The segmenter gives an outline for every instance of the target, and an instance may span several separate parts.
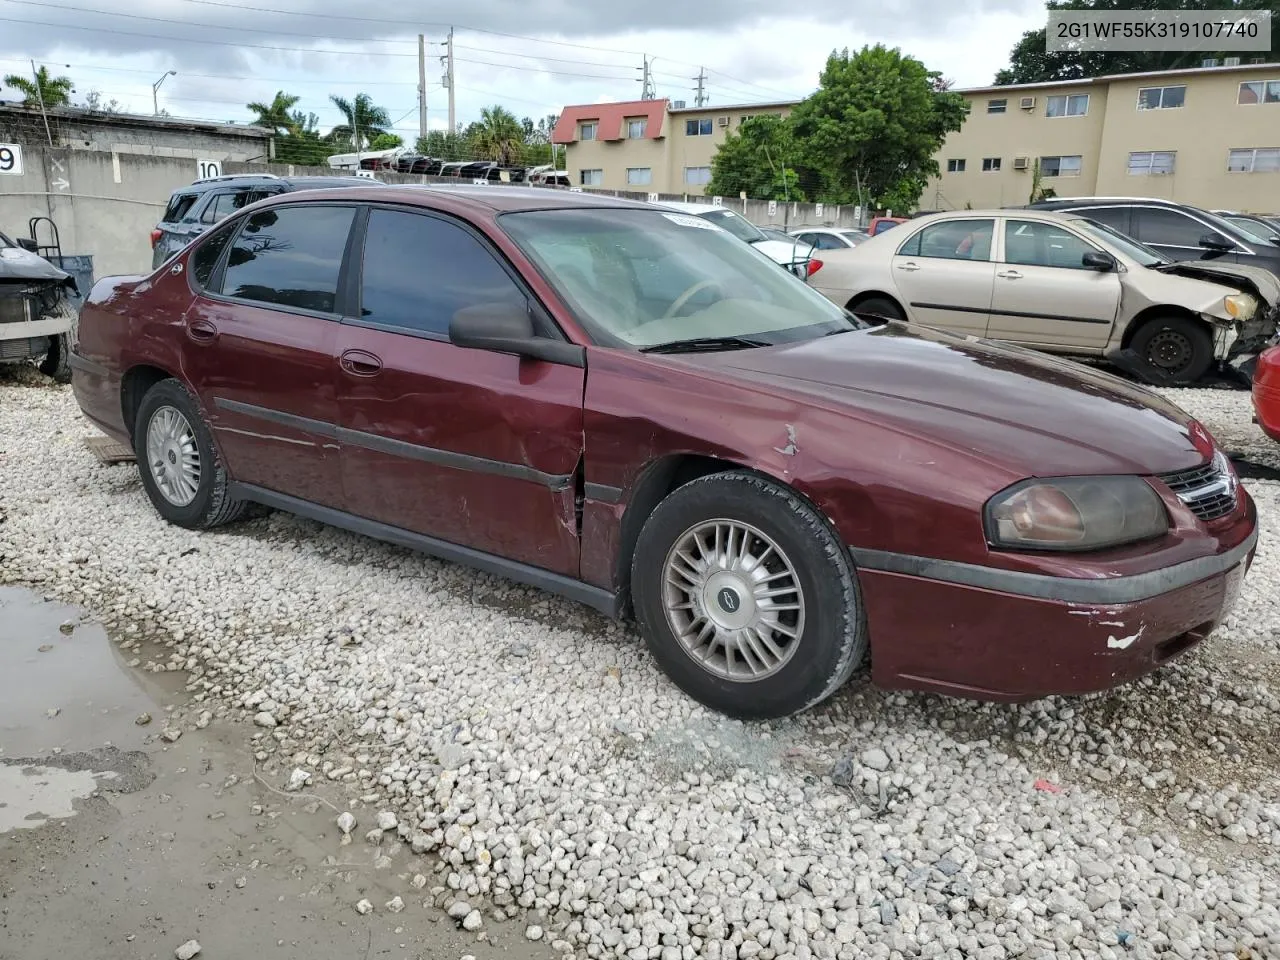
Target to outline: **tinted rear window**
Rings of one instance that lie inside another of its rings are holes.
[[[169,224],[179,222],[190,210],[200,195],[195,193],[182,193],[172,195],[161,221]]]
[[[352,207],[306,206],[286,206],[249,215],[229,254],[221,290],[227,296],[325,313],[334,313],[342,261],[354,212]]]

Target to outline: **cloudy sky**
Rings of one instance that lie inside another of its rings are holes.
[[[467,123],[487,104],[501,103],[522,117],[555,113],[565,104],[639,98],[642,55],[651,56],[657,96],[692,101],[696,74],[705,67],[711,103],[743,103],[802,96],[814,89],[822,63],[832,48],[880,42],[899,47],[964,87],[990,83],[1022,32],[1044,24],[1042,0],[978,0],[965,5],[943,0],[815,0],[791,5],[770,0],[659,0],[614,6],[599,0],[405,0],[392,4],[311,0],[0,0],[0,75],[29,72],[31,59],[75,80],[77,101],[93,89],[130,112],[151,113],[153,81],[172,69],[159,91],[160,106],[174,116],[246,122],[245,102],[270,99],[278,88],[301,96],[300,108],[316,113],[324,130],[339,120],[327,96],[366,92],[390,112],[396,131],[409,140],[417,133],[417,34],[427,37],[428,120],[432,129],[447,127],[446,93],[441,84],[445,34],[454,26],[457,117]],[[0,84],[0,100],[13,95]]]

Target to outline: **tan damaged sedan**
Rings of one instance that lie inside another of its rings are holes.
[[[1069,355],[1106,358],[1153,384],[1185,384],[1197,381],[1216,364],[1249,375],[1254,359],[1276,332],[1280,282],[1268,270],[1213,260],[1173,262],[1108,226],[1076,215],[1030,210],[954,211],[917,218],[848,250],[821,251],[822,266],[808,282],[834,302],[863,315],[874,315]]]

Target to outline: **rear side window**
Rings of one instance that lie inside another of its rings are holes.
[[[315,206],[287,206],[261,211],[247,217],[231,248],[221,286],[223,295],[269,304],[324,313],[334,313],[342,262],[354,213],[351,207]]]
[[[199,194],[189,193],[180,193],[172,196],[162,218],[162,222],[169,223],[177,223],[189,212],[199,197]]]
[[[369,217],[363,259],[360,316],[368,322],[447,337],[451,317],[463,307],[496,302],[525,304],[525,295],[484,245],[461,227],[435,217],[392,210],[373,210]]]
[[[241,191],[236,192],[216,194],[204,208],[200,217],[200,223],[211,224],[219,222],[243,207],[263,197],[261,192]]]

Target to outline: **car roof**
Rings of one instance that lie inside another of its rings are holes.
[[[322,189],[282,194],[263,202],[273,205],[277,203],[317,202],[329,199],[371,199],[408,205],[501,213],[519,211],[559,209],[654,209],[656,205],[617,197],[545,187],[457,184],[385,184],[367,187],[367,195],[358,186],[338,190]]]
[[[679,201],[659,201],[657,205],[687,213],[698,215],[715,211],[724,211],[736,213],[728,208],[711,204]]]
[[[174,189],[172,195],[208,192],[221,187],[234,188],[257,185],[280,184],[293,188],[304,188],[382,185],[380,181],[354,175],[306,175],[281,177],[271,174],[231,174],[195,181],[188,185]]]

